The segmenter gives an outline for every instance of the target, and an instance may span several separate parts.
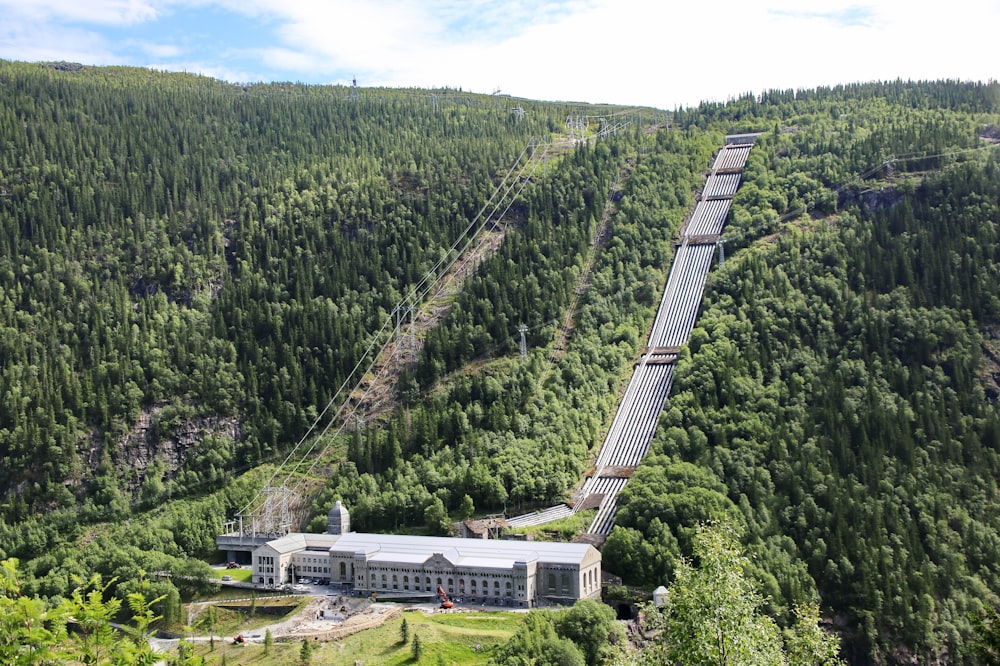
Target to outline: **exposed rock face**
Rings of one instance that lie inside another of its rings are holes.
[[[194,450],[201,441],[207,437],[237,441],[242,437],[241,424],[238,418],[214,415],[183,420],[166,428],[158,427],[158,421],[164,410],[163,405],[145,408],[134,427],[119,443],[117,451],[112,454],[113,463],[121,473],[123,491],[135,496],[147,476],[147,469],[157,461],[161,461],[165,467],[165,473],[162,480],[174,479],[188,458],[188,452]]]
[[[39,63],[60,71],[74,72],[85,69],[84,65],[80,63],[61,61],[53,61],[51,62],[47,62]]]
[[[859,203],[872,211],[876,211],[891,208],[900,202],[904,195],[891,186],[876,190],[870,190],[862,192],[852,189],[846,189],[840,192],[838,199],[838,208],[843,208],[852,203]]]

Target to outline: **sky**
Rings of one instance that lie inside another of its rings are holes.
[[[503,0],[0,0],[0,60],[67,61],[91,65],[126,65],[200,74],[236,83],[279,81],[349,85],[355,78],[360,87],[449,87],[484,93],[497,91],[524,98],[651,106],[667,110],[764,91],[887,79],[949,79],[986,81],[1000,78],[1000,59],[996,47],[1000,0],[952,0],[930,4],[903,0]]]

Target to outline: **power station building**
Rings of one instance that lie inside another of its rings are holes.
[[[578,599],[601,597],[601,553],[588,544],[453,538],[344,532],[337,534],[292,533],[260,545],[252,553],[253,582],[267,586],[281,584],[301,578],[317,578],[364,595],[406,598],[432,598],[440,587],[450,596],[468,602],[531,608],[543,600],[553,603],[572,603]],[[345,510],[338,501],[336,519],[331,528],[350,526]]]

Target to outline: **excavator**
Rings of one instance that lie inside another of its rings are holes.
[[[453,602],[449,599],[447,595],[441,586],[439,586],[437,591],[442,600],[441,607],[443,609],[449,609],[453,607]]]

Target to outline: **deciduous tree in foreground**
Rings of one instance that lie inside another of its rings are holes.
[[[840,642],[817,626],[818,610],[815,605],[797,609],[798,621],[784,638],[775,622],[761,611],[765,601],[755,581],[746,574],[748,560],[741,552],[734,529],[727,524],[710,524],[699,527],[694,546],[695,563],[684,561],[677,567],[676,576],[662,608],[646,607],[644,613],[644,632],[654,637],[649,645],[619,656],[617,664],[708,666],[834,666],[842,664],[837,655]]]

